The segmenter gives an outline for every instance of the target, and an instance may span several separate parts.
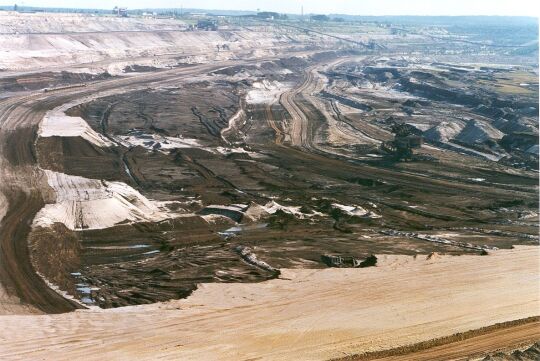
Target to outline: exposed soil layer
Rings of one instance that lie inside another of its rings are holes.
[[[487,356],[481,361],[516,361],[520,360],[527,361],[531,361],[536,360],[540,358],[540,342],[536,342],[536,343],[526,348],[518,349],[508,353],[498,352]]]
[[[423,24],[396,26],[376,22],[263,22],[249,18],[231,18],[216,31],[195,31],[177,20],[3,13],[0,26],[0,359],[239,359],[303,360],[350,358],[420,360],[457,358],[522,359],[537,357],[538,325],[538,56],[537,25],[515,27],[502,17],[495,27],[476,22],[467,29]]]
[[[72,107],[66,113],[70,116],[84,118],[93,129],[115,145],[104,149],[77,137],[40,137],[37,142],[38,158],[42,168],[89,178],[125,182],[153,200],[167,202],[166,209],[184,216],[158,224],[122,225],[101,230],[77,230],[73,233],[80,239],[80,271],[64,277],[71,290],[84,283],[84,292],[73,295],[104,308],[152,302],[187,296],[201,282],[261,281],[274,275],[244,260],[234,250],[236,246],[250,247],[258,258],[275,268],[326,267],[320,256],[331,255],[364,259],[374,253],[445,253],[449,254],[478,253],[519,244],[537,244],[537,177],[533,172],[503,164],[470,152],[445,150],[441,141],[420,149],[410,162],[398,162],[378,150],[379,144],[392,136],[392,125],[400,121],[411,122],[412,117],[382,122],[376,120],[387,105],[399,110],[401,105],[380,95],[366,93],[362,104],[349,94],[341,74],[346,74],[356,85],[361,77],[378,79],[378,68],[366,67],[363,74],[351,78],[355,68],[371,59],[356,62],[338,56],[326,54],[298,61],[286,58],[254,65],[234,65],[194,78],[133,92],[106,96]],[[413,98],[405,102],[407,107],[423,106],[438,112],[452,104],[436,103],[434,99]],[[382,68],[396,80],[404,70]],[[323,86],[330,83],[332,92],[346,95],[331,95]],[[307,64],[310,70],[299,76]]]

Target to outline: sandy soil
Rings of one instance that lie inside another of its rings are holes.
[[[187,300],[110,310],[90,310],[58,315],[1,316],[0,357],[5,360],[28,359],[105,359],[125,360],[134,359],[233,360],[261,359],[270,360],[300,360],[329,359],[412,344],[506,321],[536,316],[540,307],[538,265],[539,248],[529,246],[521,246],[514,249],[496,251],[487,256],[381,256],[377,267],[362,269],[283,270],[281,278],[257,284],[204,284]]]

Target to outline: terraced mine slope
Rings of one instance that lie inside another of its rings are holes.
[[[424,25],[399,27],[362,23],[321,26],[294,23],[230,22],[217,31],[190,31],[177,20],[96,18],[60,15],[47,25],[40,14],[9,14],[0,42],[7,45],[0,53],[0,227],[0,359],[133,359],[305,359],[437,359],[477,357],[526,350],[538,339],[538,71],[537,54],[521,43],[498,47],[482,42],[476,30],[466,34],[468,41],[455,41],[458,33]]]

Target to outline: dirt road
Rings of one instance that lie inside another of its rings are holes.
[[[487,331],[478,330],[479,335],[468,338],[461,341],[451,342],[439,346],[431,347],[415,352],[409,352],[399,356],[399,350],[396,350],[396,356],[380,357],[352,357],[348,360],[360,361],[365,360],[394,361],[414,361],[457,360],[469,360],[476,357],[482,358],[487,354],[507,350],[512,351],[523,346],[527,346],[540,340],[540,321],[533,321],[506,327],[497,328],[493,326]]]
[[[323,89],[324,84],[316,73],[323,69],[332,69],[344,62],[351,59],[338,59],[326,64],[320,64],[309,67],[305,69],[303,82],[296,87],[283,93],[280,98],[281,105],[287,110],[291,117],[288,132],[290,136],[292,146],[300,147],[306,150],[315,150],[315,146],[313,143],[313,133],[312,129],[314,120],[309,118],[309,111],[306,110],[306,100],[312,103],[316,101],[312,94],[317,93]]]
[[[300,86],[289,91],[283,93],[280,99],[281,104],[285,107],[291,116],[291,120],[289,132],[291,139],[291,145],[306,148],[310,146],[308,134],[309,121],[304,111],[300,107],[295,99],[300,94],[306,91],[313,81],[314,76],[313,75],[314,67],[310,67],[305,70],[305,80]]]

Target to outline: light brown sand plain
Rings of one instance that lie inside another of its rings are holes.
[[[157,359],[188,360],[323,360],[371,351],[388,349],[450,335],[507,321],[540,315],[539,247],[521,246],[514,249],[494,251],[487,256],[435,256],[427,260],[425,256],[379,256],[379,266],[362,269],[283,270],[281,278],[257,284],[203,284],[189,299],[158,304],[107,310],[88,310],[56,315],[0,316],[0,359],[5,360],[104,360],[153,360]]]

